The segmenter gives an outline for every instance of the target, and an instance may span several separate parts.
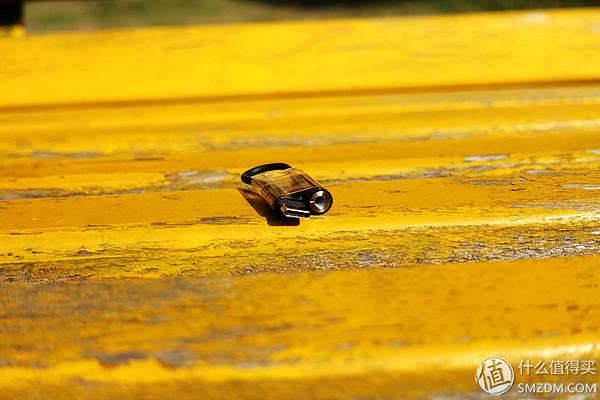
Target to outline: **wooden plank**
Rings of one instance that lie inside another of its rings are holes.
[[[176,104],[78,107],[38,110],[4,110],[0,115],[1,147],[0,194],[4,199],[0,213],[0,252],[3,282],[201,275],[331,268],[347,269],[382,266],[403,266],[426,263],[593,254],[598,230],[596,192],[600,162],[599,112],[600,92],[596,85],[561,86],[377,95],[222,101],[217,103],[187,102]],[[335,198],[334,209],[323,218],[287,227],[248,192],[240,192],[239,174],[253,164],[274,161],[273,157],[302,167],[332,188]],[[224,189],[207,193],[193,189]]]
[[[185,398],[196,392],[204,398],[308,398],[319,399],[484,397],[472,378],[481,359],[494,355],[505,356],[516,368],[520,360],[600,360],[599,263],[598,257],[600,168],[600,93],[599,10],[560,11],[211,27],[165,28],[0,39],[0,284],[0,398]],[[294,223],[277,218],[253,192],[242,188],[237,175],[257,163],[281,160],[297,165],[327,184],[334,196],[334,208],[324,216]],[[595,376],[577,376],[577,382],[595,382]],[[547,378],[531,375],[516,383]],[[556,382],[569,383],[568,377],[553,377]]]
[[[496,13],[453,16],[437,16],[265,24],[120,30],[85,33],[32,36],[16,39],[0,37],[0,52],[3,56],[0,66],[0,107],[110,102],[163,101],[171,99],[243,96],[275,96],[297,93],[342,92],[477,85],[590,81],[600,79],[600,34],[600,10],[568,10]]]
[[[0,39],[0,137],[0,398],[187,398],[191,392],[206,398],[439,398],[485,396],[472,380],[481,359],[500,354],[517,366],[520,360],[600,360],[597,247],[600,233],[600,135],[599,37],[600,10],[558,11],[190,28],[163,28]],[[294,223],[277,218],[253,192],[242,188],[238,176],[245,168],[267,161],[285,161],[301,167],[326,184],[334,196],[334,208],[324,216]],[[576,381],[596,382],[591,374]],[[535,382],[535,374],[520,381]]]
[[[518,375],[519,360],[599,360],[600,299],[597,294],[600,277],[598,256],[560,259],[422,266],[392,270],[317,272],[298,274],[264,274],[257,276],[65,284],[19,285],[4,286],[0,294],[0,355],[0,396],[7,399],[52,398],[114,398],[175,399],[191,392],[205,398],[300,398],[325,399],[449,397],[461,392],[461,397],[487,398],[472,379],[481,360],[495,354],[509,359]],[[556,381],[556,377],[520,374],[509,396],[517,398],[517,383]],[[596,375],[559,376],[561,382],[596,382]]]
[[[534,152],[521,152],[499,139],[487,140],[461,141],[464,149],[457,143],[445,148],[449,140],[429,146],[399,143],[368,146],[352,145],[338,145],[324,148],[312,146],[299,154],[296,148],[277,151],[278,157],[273,157],[273,150],[255,151],[236,151],[213,154],[202,153],[176,156],[148,156],[90,157],[81,152],[82,157],[41,157],[33,161],[22,159],[2,163],[5,169],[0,172],[0,200],[72,196],[102,195],[191,190],[228,189],[241,187],[240,174],[250,166],[282,159],[309,172],[324,185],[335,183],[444,177],[449,178],[467,178],[503,176],[510,180],[533,175],[587,171],[600,169],[600,144],[596,133],[581,134],[563,133],[554,135],[537,135],[518,141],[520,145],[533,146],[542,141],[552,146],[550,150]],[[412,158],[411,149],[423,150],[430,153],[454,148],[458,154],[439,155],[439,152],[423,158]],[[558,147],[562,143],[572,143],[582,150],[564,150]]]
[[[426,263],[444,263],[477,260],[499,260],[593,254],[597,251],[600,174],[597,169],[543,174],[529,174],[450,178],[407,179],[331,184],[327,186],[334,196],[334,208],[324,216],[293,223],[278,219],[254,192],[233,189],[146,193],[98,196],[45,198],[26,200],[4,200],[0,210],[1,280],[5,282],[37,282],[45,280],[94,280],[108,278],[179,276],[318,269],[348,269],[383,266],[398,267]]]
[[[527,88],[337,97],[298,98],[293,99],[164,105],[76,108],[39,111],[4,111],[0,116],[0,198],[14,198],[240,187],[239,174],[250,166],[279,159],[304,168],[322,182],[431,177],[449,177],[559,171],[565,169],[594,169],[599,161],[600,91],[596,85],[572,85],[563,87]]]

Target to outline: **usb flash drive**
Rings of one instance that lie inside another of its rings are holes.
[[[312,215],[320,215],[325,213],[331,208],[333,201],[331,194],[316,181],[301,170],[282,163],[273,163],[255,167],[243,173],[241,179],[244,183],[252,185],[257,192],[267,201],[272,208],[287,217],[296,218],[308,218]]]

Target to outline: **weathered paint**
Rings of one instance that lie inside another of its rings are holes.
[[[148,193],[3,201],[0,211],[0,256],[4,281],[37,281],[47,279],[95,279],[111,277],[154,277],[180,275],[209,275],[271,270],[278,271],[326,268],[341,269],[374,266],[400,266],[431,262],[446,262],[485,259],[506,259],[594,254],[597,248],[600,204],[597,191],[577,186],[582,182],[592,186],[600,186],[600,174],[594,169],[549,174],[391,180],[332,184],[327,186],[334,197],[334,206],[328,214],[294,224],[278,219],[266,204],[252,192],[233,189]]]
[[[16,38],[0,38],[0,54],[4,55],[0,69],[0,107],[24,107],[43,105],[222,97],[251,95],[255,96],[429,87],[597,80],[600,76],[600,37],[598,30],[600,11],[589,9],[499,13],[358,20],[317,21],[221,26],[162,28],[45,35]]]
[[[144,398],[179,398],[185,391],[203,398],[374,398],[473,395],[482,393],[474,381],[475,370],[482,359],[496,354],[507,358],[516,370],[520,359],[599,360],[600,299],[598,293],[600,262],[598,256],[500,262],[436,265],[387,270],[316,272],[194,279],[182,279],[4,286],[0,294],[1,313],[0,338],[0,397],[5,398],[32,398],[43,392],[45,398],[62,398],[65,392],[87,398],[134,396]],[[517,377],[517,381],[551,381],[557,378],[533,375]],[[594,382],[595,375],[577,376],[577,381]]]
[[[505,355],[516,367],[520,359],[599,360],[599,258],[595,257],[600,239],[600,85],[600,12],[596,10],[559,11],[190,28],[166,28],[0,38],[0,284],[0,398],[8,398],[242,398],[487,398],[472,381],[481,358]],[[279,160],[301,167],[328,186],[334,196],[334,208],[324,216],[305,221],[282,221],[237,180],[244,168]]]
[[[573,86],[385,95],[305,98],[253,101],[230,101],[221,103],[78,108],[74,107],[60,110],[0,112],[0,198],[14,198],[238,187],[240,173],[253,165],[278,159],[304,168],[323,182],[445,176],[520,174],[529,171],[550,172],[564,169],[597,168],[600,145],[600,91],[595,85]]]

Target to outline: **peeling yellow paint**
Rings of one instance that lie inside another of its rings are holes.
[[[147,393],[152,387],[173,386],[174,393],[161,394],[169,398],[185,388],[198,387],[223,396],[237,383],[249,388],[244,398],[255,397],[265,384],[279,382],[305,385],[304,393],[313,393],[314,398],[355,398],[366,391],[386,396],[421,397],[427,393],[478,392],[472,377],[481,359],[497,354],[507,358],[517,366],[520,359],[599,359],[599,339],[598,256],[464,264],[430,265],[394,270],[311,272],[300,274],[263,274],[256,276],[39,285],[35,286],[9,285],[0,294],[4,318],[0,330],[0,393],[30,392],[34,386],[90,390],[89,398],[106,390],[126,390],[130,386]],[[357,388],[347,383],[355,379],[362,383]],[[519,379],[536,380],[535,375]]]
[[[447,176],[498,175],[559,171],[563,169],[595,169],[599,162],[600,137],[596,134],[600,123],[600,93],[595,86],[573,86],[517,89],[455,91],[444,93],[397,94],[306,98],[208,103],[83,108],[37,111],[4,111],[0,125],[2,164],[0,171],[0,198],[46,197],[150,191],[236,187],[239,183],[238,175],[250,166],[279,159],[302,167],[318,179],[327,182]]]
[[[399,266],[427,262],[443,262],[524,258],[595,254],[600,205],[596,191],[579,188],[579,182],[600,186],[600,175],[594,170],[577,171],[557,174],[490,176],[455,178],[413,179],[332,184],[327,185],[334,197],[334,206],[328,214],[292,224],[280,218],[257,196],[245,198],[243,193],[235,189],[167,192],[4,201],[0,213],[0,258],[3,263],[3,280],[78,279],[95,279],[111,277],[154,277],[178,275],[204,275],[238,273],[252,271],[279,271],[321,268],[354,268],[368,266]]]
[[[599,266],[600,188],[600,36],[595,32],[600,10],[580,10],[211,27],[163,28],[0,38],[0,246],[0,398],[190,398],[282,399],[447,398],[484,396],[472,379],[481,359],[499,354],[517,365],[520,359],[600,360]],[[259,163],[281,161],[303,168],[333,192],[334,206],[328,214],[305,221],[282,220],[238,180],[240,172]]]

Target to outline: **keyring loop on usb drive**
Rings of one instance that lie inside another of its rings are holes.
[[[252,177],[261,173],[277,170],[284,170],[292,167],[288,164],[282,163],[269,163],[271,164],[266,164],[252,168],[245,172],[241,176],[241,180],[245,183],[250,185],[252,181]]]
[[[308,218],[312,215],[320,215],[325,213],[331,208],[333,201],[331,193],[303,171],[297,168],[293,168],[286,163],[271,163],[255,167],[243,173],[240,179],[245,183],[252,185],[255,189],[269,204],[274,210],[279,211],[286,217],[297,218]]]

